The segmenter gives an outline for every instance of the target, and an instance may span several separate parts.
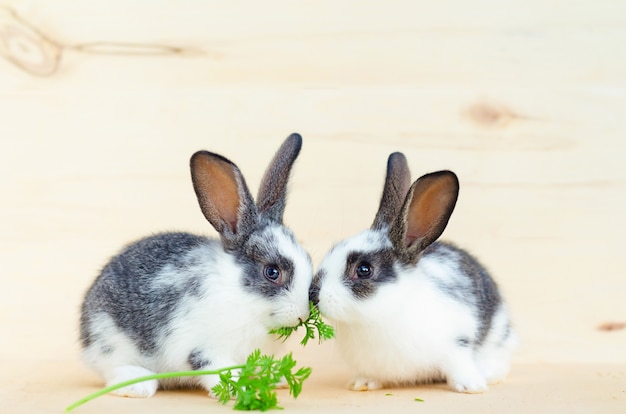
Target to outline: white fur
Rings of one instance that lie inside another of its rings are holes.
[[[167,326],[172,330],[166,335],[165,328],[159,338],[158,351],[151,355],[141,353],[132,340],[116,326],[112,318],[103,312],[91,320],[100,335],[116,345],[113,352],[103,352],[102,344],[96,341],[83,350],[83,359],[102,375],[108,385],[155,372],[189,370],[188,357],[194,349],[200,347],[211,360],[210,368],[221,368],[243,363],[253,350],[260,348],[262,352],[272,354],[276,352],[281,342],[268,333],[270,329],[297,324],[300,319],[306,319],[309,314],[309,288],[312,277],[312,266],[308,256],[300,246],[294,244],[282,226],[268,228],[279,242],[280,252],[294,262],[294,283],[290,290],[271,299],[264,298],[244,290],[241,284],[242,270],[233,257],[222,249],[207,245],[202,245],[189,252],[190,263],[196,263],[194,268],[185,269],[184,273],[205,275],[203,293],[200,297],[191,296],[185,297],[182,306],[177,307],[172,322]],[[153,283],[161,287],[175,287],[184,284],[186,276],[173,266],[165,266],[154,278]],[[172,386],[200,384],[209,391],[220,380],[216,376],[175,379],[161,382],[164,387]],[[156,381],[120,389],[117,394],[134,397],[150,397],[156,390]]]
[[[286,257],[290,258],[294,266],[294,272],[292,286],[282,294],[276,298],[273,304],[272,319],[269,323],[272,328],[297,325],[300,321],[308,318],[310,310],[309,303],[309,290],[311,285],[313,273],[312,266],[309,256],[301,246],[293,242],[290,234],[288,234],[286,228],[282,226],[274,225],[276,226],[269,226],[265,231],[272,232],[277,243],[279,252]]]
[[[509,370],[511,355],[519,344],[518,338],[515,332],[511,332],[503,343],[502,339],[505,335],[506,329],[510,329],[509,324],[509,319],[505,304],[503,304],[494,316],[492,323],[492,328],[482,345],[476,352],[476,358],[477,364],[489,384],[495,384],[504,380],[508,374]]]
[[[355,298],[346,283],[342,280],[347,256],[350,252],[371,252],[391,245],[385,233],[367,230],[332,248],[319,267],[323,276],[319,294],[319,307],[322,313],[336,324],[336,339],[339,350],[356,374],[349,388],[356,390],[376,389],[386,385],[423,382],[446,379],[452,389],[462,392],[481,392],[487,389],[487,381],[502,380],[506,374],[512,347],[499,343],[509,322],[504,307],[500,308],[494,319],[494,326],[479,350],[458,346],[457,339],[463,337],[473,338],[478,322],[471,308],[438,290],[436,280],[460,279],[457,263],[431,256],[422,257],[416,267],[403,268],[396,264],[397,280],[381,285],[373,296],[365,299]]]
[[[127,386],[113,391],[112,393],[123,397],[144,398],[148,398],[155,394],[158,387],[158,381],[154,380],[149,380]],[[117,384],[129,380],[153,374],[153,372],[137,366],[119,366],[110,370],[110,381],[108,381],[107,385]]]

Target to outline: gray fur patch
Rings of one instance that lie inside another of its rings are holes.
[[[319,270],[314,277],[309,291],[309,300],[317,305],[319,301],[319,295],[322,282],[328,273],[324,270]]]
[[[286,200],[287,185],[291,169],[302,147],[302,139],[299,134],[295,133],[288,137],[277,151],[266,170],[261,181],[257,198],[257,205],[260,213],[266,218],[275,223],[282,224]]]
[[[101,352],[103,355],[107,355],[113,353],[115,349],[113,346],[107,345],[103,345],[101,348]]]
[[[211,361],[206,356],[200,349],[197,348],[192,351],[188,357],[187,361],[192,369],[196,371],[203,369],[211,364]]]
[[[379,250],[367,252],[353,252],[348,255],[345,266],[343,278],[344,282],[351,290],[354,296],[360,299],[370,297],[376,293],[378,286],[391,282],[398,277],[393,267],[396,257],[393,248],[384,248]],[[371,275],[367,278],[359,278],[356,274],[356,269],[362,263],[368,263],[371,267]]]
[[[184,296],[201,294],[202,286],[202,275],[179,271],[176,276],[187,280],[174,280],[169,284],[157,284],[153,283],[158,274],[167,266],[172,266],[176,269],[188,269],[196,258],[188,254],[200,245],[214,243],[205,238],[186,233],[162,233],[142,239],[130,245],[109,261],[89,290],[83,303],[81,319],[81,341],[86,348],[98,338],[97,327],[92,327],[90,323],[92,317],[103,311],[110,316],[118,328],[134,342],[140,351],[149,354],[156,350],[158,338],[164,334],[173,313],[182,302]]]
[[[469,338],[465,337],[460,337],[456,339],[456,343],[461,347],[470,347],[471,345],[471,341]]]
[[[473,310],[479,320],[479,327],[473,342],[479,345],[483,342],[491,328],[492,319],[502,302],[500,294],[496,283],[491,277],[487,271],[475,258],[465,251],[449,243],[435,242],[425,249],[422,256],[435,255],[441,260],[456,263],[458,267],[459,277],[448,281],[436,280],[440,290],[458,301],[466,304]]]
[[[500,345],[504,345],[509,339],[511,337],[512,331],[512,327],[510,323],[507,323],[505,329],[499,342]]]
[[[275,234],[270,231],[254,233],[236,254],[238,263],[243,267],[243,285],[249,292],[270,298],[275,296],[284,290],[290,290],[293,284],[295,266],[292,260],[280,254],[280,250]],[[276,266],[280,269],[282,282],[281,284],[274,283],[265,278],[264,273],[264,268],[269,265]],[[284,232],[290,237],[290,241],[296,244],[295,239],[290,233]]]
[[[380,230],[384,228],[388,228],[399,213],[411,184],[410,177],[410,173],[406,158],[402,153],[396,152],[388,156],[386,178],[378,210],[372,225],[372,229]]]

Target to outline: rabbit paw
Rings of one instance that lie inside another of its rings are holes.
[[[135,398],[147,398],[154,395],[158,387],[158,380],[150,380],[134,384],[112,391],[111,393],[119,396]],[[131,380],[136,378],[153,374],[153,372],[138,366],[129,366],[131,365],[114,368],[111,372],[111,374],[107,380],[107,386],[118,384],[125,381]]]
[[[217,395],[213,392],[213,388],[220,383],[220,379],[219,375],[204,375],[199,377],[200,381],[203,386],[208,392],[209,397],[213,399],[218,399]],[[241,370],[238,369],[231,371],[232,375],[231,379],[235,382],[238,381],[239,374]],[[231,395],[231,399],[235,399],[236,397]],[[231,363],[226,363],[229,364],[224,366],[234,365]]]
[[[368,391],[381,389],[384,385],[379,381],[369,379],[362,377],[357,377],[352,381],[351,381],[349,385],[349,389],[353,391]]]
[[[463,393],[480,393],[485,392],[488,388],[486,380],[480,375],[476,373],[476,375],[472,374],[468,375],[458,375],[448,380],[448,385],[455,391]]]
[[[484,392],[488,389],[487,380],[474,361],[473,354],[462,348],[461,352],[453,352],[448,356],[449,360],[444,370],[448,385],[452,390],[463,393],[480,393]]]

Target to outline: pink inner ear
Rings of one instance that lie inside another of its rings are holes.
[[[432,207],[424,199],[416,201],[414,199],[411,204],[410,216],[409,217],[407,229],[405,237],[406,247],[412,246],[415,241],[424,237],[424,235],[428,233],[430,227],[430,223],[432,219]]]
[[[210,196],[214,201],[215,207],[219,215],[229,226],[234,235],[237,231],[237,227],[239,203],[239,195],[237,189],[236,179],[231,168],[222,168],[225,166],[221,165],[213,170],[213,184],[210,190]]]
[[[435,240],[443,230],[442,223],[447,219],[448,209],[452,194],[447,190],[449,189],[446,180],[438,180],[429,182],[423,187],[416,188],[409,209],[407,220],[407,228],[405,237],[406,247],[411,246],[416,240],[425,238]]]
[[[196,174],[196,183],[199,188],[202,195],[201,207],[207,218],[216,216],[228,225],[234,235],[237,231],[237,227],[239,207],[240,201],[236,177],[231,166],[225,162],[207,157],[201,157],[198,161],[198,174]]]
[[[405,237],[405,243],[406,247],[408,247],[412,246],[415,241],[419,238],[419,236],[417,232],[407,232],[407,233]]]

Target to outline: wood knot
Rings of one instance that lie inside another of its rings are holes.
[[[626,328],[626,322],[616,322],[610,321],[612,322],[605,322],[598,326],[598,330],[608,332],[613,331],[622,330]]]
[[[468,108],[465,115],[474,123],[482,127],[495,128],[503,127],[510,123],[514,119],[519,117],[516,114],[502,105],[487,103],[476,103]]]

